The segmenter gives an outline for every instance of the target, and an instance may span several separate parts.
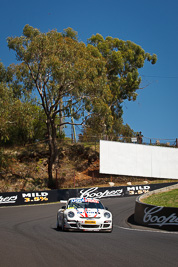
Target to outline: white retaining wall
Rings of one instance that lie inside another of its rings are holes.
[[[109,141],[100,141],[100,173],[109,174],[134,176],[149,177],[157,178],[174,179],[178,179],[178,148],[156,147],[158,146],[144,145],[140,144],[124,143]]]

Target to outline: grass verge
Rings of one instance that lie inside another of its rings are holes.
[[[142,201],[147,204],[158,206],[170,207],[174,207],[178,208],[178,189],[176,189],[166,192],[164,192],[152,195],[148,197],[143,199]]]

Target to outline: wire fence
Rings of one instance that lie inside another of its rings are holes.
[[[153,138],[142,136],[144,135],[139,134],[136,136],[127,137],[121,136],[115,137],[104,135],[100,136],[92,135],[94,136],[88,135],[89,136],[86,135],[78,134],[75,139],[73,134],[70,135],[67,135],[66,134],[64,138],[57,138],[57,141],[58,145],[71,144],[81,144],[93,146],[98,147],[99,145],[100,140],[112,141],[126,143],[130,143],[148,145],[157,146],[178,148],[178,138],[172,139]],[[23,146],[27,147],[30,146],[34,146],[42,144],[46,144],[48,146],[49,141],[48,137],[43,140],[37,140],[31,143],[27,143]]]
[[[73,143],[76,141],[78,143],[84,143],[97,144],[101,140],[115,141],[127,143],[132,143],[150,145],[159,146],[174,147],[178,147],[178,138],[172,139],[165,139],[161,138],[147,137],[143,136],[141,132],[139,132],[137,136],[126,137],[122,136],[115,137],[115,136],[100,135],[94,136],[96,135],[90,136],[92,135],[87,136],[86,133],[84,136],[80,127],[78,125],[75,129],[76,133],[76,139],[74,136],[72,128],[68,131],[65,133],[67,133],[66,137]]]
[[[178,147],[178,141],[177,137],[176,139],[161,139],[155,138],[143,137],[143,141],[142,139],[143,144],[154,145],[161,146],[174,147]]]
[[[178,138],[174,139],[170,139],[154,138],[146,137],[142,135],[140,135],[133,137],[125,137],[121,136],[113,138],[110,136],[84,136],[80,134],[79,134],[77,139],[77,143],[81,143],[98,144],[100,140],[116,141],[126,143],[131,143],[147,145],[159,146],[168,147],[173,147],[178,148]],[[71,138],[71,142],[73,143],[75,142],[72,136]]]

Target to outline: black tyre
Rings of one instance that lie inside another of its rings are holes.
[[[57,220],[56,226],[58,230],[60,229],[59,224],[58,217]]]
[[[66,229],[64,225],[64,220],[63,218],[61,229],[62,231],[66,231]]]

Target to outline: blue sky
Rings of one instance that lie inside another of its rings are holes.
[[[144,136],[149,138],[164,139],[173,139],[178,138],[178,125],[177,121],[178,109],[178,48],[178,0],[172,0],[169,1],[165,0],[121,0],[67,0],[63,1],[59,0],[32,0],[28,2],[23,0],[0,0],[1,5],[0,12],[0,59],[6,67],[15,61],[15,55],[13,51],[9,51],[6,40],[7,36],[18,36],[22,35],[23,27],[27,24],[39,29],[44,33],[55,28],[60,32],[68,27],[72,27],[78,34],[80,40],[86,43],[88,38],[94,34],[99,33],[105,37],[108,36],[116,37],[123,40],[130,40],[141,46],[146,52],[158,54],[158,61],[154,66],[147,62],[144,67],[139,72],[142,78],[142,90],[138,90],[138,99],[134,102],[130,102],[126,101],[123,105],[124,111],[124,123],[129,125],[135,131],[141,131]]]

